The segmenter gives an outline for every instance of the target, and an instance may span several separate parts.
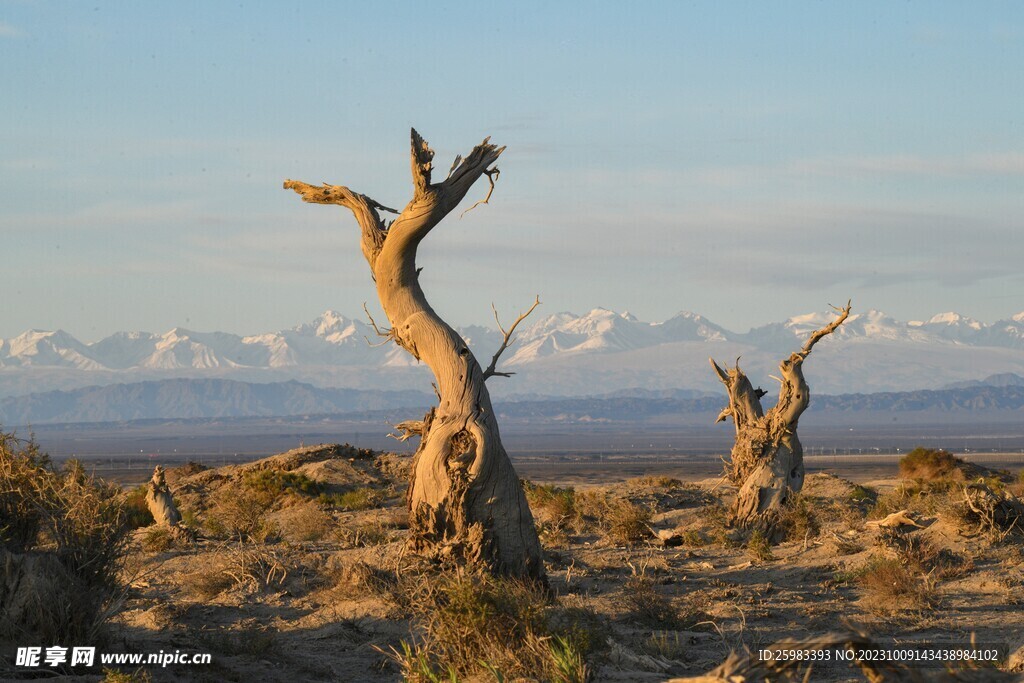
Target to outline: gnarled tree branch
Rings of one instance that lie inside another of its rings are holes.
[[[325,183],[321,186],[314,186],[300,181],[286,180],[283,187],[294,191],[299,194],[304,202],[319,204],[335,204],[343,206],[351,210],[362,230],[362,238],[361,245],[364,256],[372,269],[381,250],[387,233],[387,228],[380,219],[378,210],[398,214],[397,210],[386,207],[367,196],[352,191],[346,187],[332,185]]]
[[[512,335],[519,324],[532,313],[535,308],[540,305],[539,294],[530,308],[524,313],[520,315],[507,331],[501,325],[496,308],[492,304],[492,308],[496,322],[500,330],[503,334],[503,340],[499,348],[494,355],[489,365],[485,370],[483,374],[484,381],[492,376],[508,377],[515,373],[496,372],[496,365],[502,353],[510,346],[516,342],[512,337]]]

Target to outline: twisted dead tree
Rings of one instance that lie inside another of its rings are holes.
[[[486,370],[482,368],[459,334],[433,311],[421,289],[416,259],[418,245],[437,224],[460,203],[474,183],[484,175],[492,183],[499,170],[492,166],[505,148],[492,145],[487,138],[465,157],[457,157],[445,181],[431,182],[433,151],[414,129],[411,133],[411,165],[414,190],[412,199],[400,213],[345,187],[326,184],[319,187],[288,179],[284,184],[310,203],[340,205],[352,211],[362,231],[361,246],[377,288],[379,300],[392,327],[378,331],[433,370],[439,402],[422,420],[410,420],[397,425],[406,438],[417,435],[421,441],[414,457],[407,500],[413,549],[429,556],[446,557],[482,566],[501,574],[544,579],[544,569],[534,521],[518,477],[504,449],[485,381],[488,377],[506,375],[495,370],[498,357],[510,343],[515,324],[506,332],[505,341]],[[399,214],[393,222],[381,221],[379,210]]]
[[[726,371],[711,359],[711,365],[728,391],[729,405],[719,414],[716,423],[731,417],[734,422],[736,434],[727,476],[739,489],[731,520],[734,525],[742,528],[761,531],[771,538],[775,535],[777,518],[786,502],[802,488],[804,477],[803,450],[797,434],[798,420],[809,404],[810,397],[802,366],[816,343],[833,332],[848,318],[851,308],[849,302],[846,307],[835,309],[838,315],[831,323],[813,333],[800,351],[794,353],[780,363],[780,393],[776,404],[765,414],[760,400],[767,392],[759,388],[755,389],[737,363]]]

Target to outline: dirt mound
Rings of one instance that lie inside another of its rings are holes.
[[[836,500],[849,498],[857,487],[854,483],[830,473],[821,472],[809,474],[805,478],[801,493],[806,496],[825,498]]]

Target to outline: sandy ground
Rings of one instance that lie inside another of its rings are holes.
[[[1024,568],[1020,543],[966,535],[941,496],[919,496],[908,505],[921,528],[907,528],[905,536],[920,538],[952,559],[937,570],[913,575],[928,591],[924,602],[880,596],[858,578],[875,560],[901,557],[867,521],[901,482],[894,479],[868,481],[870,498],[848,481],[823,472],[809,475],[803,493],[808,511],[818,525],[758,556],[723,525],[723,513],[736,491],[715,476],[687,482],[657,476],[602,486],[584,482],[579,490],[649,509],[651,516],[644,537],[627,545],[617,542],[598,521],[554,519],[544,507],[535,505],[555,605],[592,614],[601,641],[586,658],[594,681],[658,681],[705,672],[722,662],[731,650],[757,649],[782,639],[819,635],[849,624],[881,642],[928,639],[950,643],[1001,643],[1012,652],[1024,644]],[[404,458],[313,447],[253,463],[188,474],[172,470],[168,478],[178,504],[198,532],[193,540],[179,539],[167,548],[154,547],[152,530],[135,531],[129,567],[130,589],[113,625],[110,652],[210,652],[213,664],[143,668],[154,681],[400,681],[399,665],[385,653],[415,638],[420,625],[382,590],[370,588],[365,568],[391,578],[412,566],[405,550]],[[211,533],[208,523],[257,470],[291,471],[320,483],[322,491],[338,495],[360,489],[376,492],[366,508],[354,512],[301,492],[287,492],[274,501],[265,519],[272,530],[263,543],[241,542]],[[863,680],[854,669],[819,667],[809,680]],[[670,529],[685,538],[683,546],[663,547],[654,533]]]

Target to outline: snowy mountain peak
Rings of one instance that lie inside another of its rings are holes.
[[[982,324],[975,320],[961,315],[955,312],[946,312],[934,316],[925,324],[932,325],[963,326],[978,330],[982,329]]]
[[[322,314],[314,321],[317,325],[317,333],[320,337],[331,331],[335,331],[346,326],[349,322],[345,317],[336,311],[329,309]]]

